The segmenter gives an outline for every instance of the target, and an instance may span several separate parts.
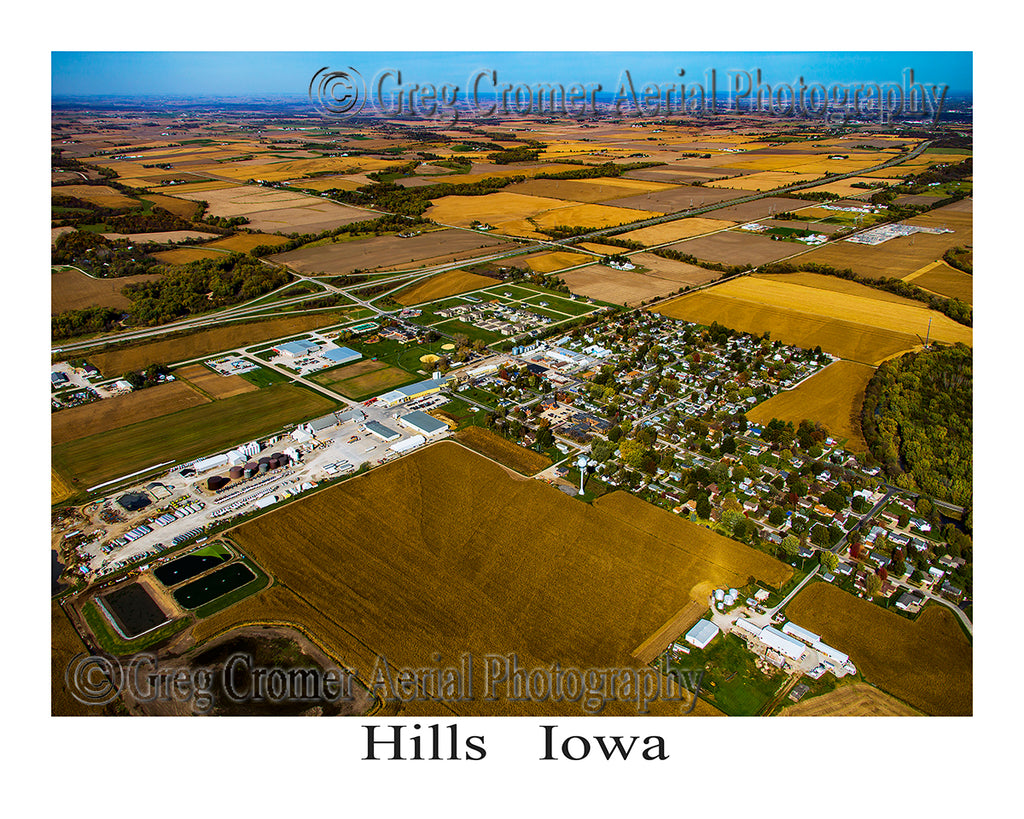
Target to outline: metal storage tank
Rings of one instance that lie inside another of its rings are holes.
[[[261,461],[258,465],[258,473],[265,473],[269,471],[270,467],[269,462],[263,462]]]
[[[272,457],[269,462],[269,467],[271,470],[279,468],[280,463],[277,459]]]
[[[258,464],[255,462],[249,462],[245,465],[243,473],[246,478],[250,478],[257,474],[258,470]]]
[[[244,470],[242,466],[233,466],[229,471],[229,477],[235,481],[243,476]]]
[[[261,457],[258,461],[258,463],[262,465],[262,464],[269,463],[270,459],[269,457]]]
[[[210,477],[207,481],[207,488],[212,491],[217,491],[221,489],[229,483],[229,479],[223,476],[216,475]]]
[[[270,459],[276,459],[280,463],[284,463],[287,456],[280,452],[275,452],[270,455]]]

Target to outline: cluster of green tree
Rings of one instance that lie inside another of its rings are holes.
[[[919,173],[908,176],[900,186],[901,188],[918,189],[931,184],[961,181],[973,175],[973,158],[968,158],[963,161],[955,164],[934,166]]]
[[[161,378],[165,377],[170,374],[169,368],[163,364],[153,364],[144,370],[140,371],[131,371],[124,374],[122,378],[130,384],[135,391],[154,385],[160,382]]]
[[[419,163],[416,159],[401,165],[366,174],[368,178],[376,182],[390,182],[398,178],[407,177],[413,175]]]
[[[147,254],[154,245],[148,244],[132,243],[124,239],[110,240],[99,234],[86,231],[75,231],[59,235],[51,251],[52,264],[73,265],[96,277],[113,278],[153,272],[159,264]]]
[[[489,177],[475,182],[458,184],[440,183],[433,185],[407,188],[391,183],[378,183],[368,186],[363,186],[354,191],[344,191],[333,189],[326,192],[330,199],[340,202],[365,207],[374,207],[395,214],[418,217],[430,207],[432,199],[454,195],[465,196],[486,195],[514,183],[524,181],[527,177],[520,175],[509,177]]]
[[[64,149],[60,148],[51,148],[51,167],[65,171],[93,171],[106,179],[113,178],[117,176],[116,172],[112,169],[83,162],[74,157],[64,155]]]
[[[83,309],[67,311],[51,316],[51,336],[54,341],[58,341],[81,336],[113,331],[124,317],[124,312],[116,308],[94,306]]]
[[[949,265],[966,273],[973,275],[973,254],[972,249],[958,246],[947,250],[943,256],[943,260]]]
[[[972,326],[973,316],[972,307],[955,298],[947,298],[930,293],[900,279],[891,277],[883,278],[861,277],[848,268],[840,270],[827,265],[812,263],[797,265],[787,262],[777,262],[762,266],[758,271],[767,274],[782,274],[802,271],[832,276],[851,281],[925,303],[931,308],[966,326]]]
[[[531,140],[528,144],[509,149],[502,149],[488,154],[487,159],[495,164],[503,165],[524,162],[535,162],[546,148],[545,144]]]
[[[162,208],[155,206],[148,212],[130,212],[100,220],[111,226],[113,232],[129,234],[140,233],[185,230],[193,229],[193,225],[186,220]]]
[[[202,216],[198,221],[205,225],[217,228],[231,229],[242,226],[249,223],[248,217],[242,216],[229,217],[208,215],[210,216]],[[201,205],[203,205],[205,210],[206,203],[202,201]]]
[[[813,191],[809,192],[790,192],[785,194],[785,197],[818,202],[824,202],[836,200],[841,198],[838,194],[822,191]]]
[[[158,280],[129,284],[121,292],[133,302],[129,311],[128,324],[150,326],[256,298],[286,283],[291,276],[283,269],[270,267],[244,254],[233,253],[222,258],[195,261],[169,272]]]
[[[671,260],[682,262],[707,269],[722,272],[728,274],[733,274],[742,272],[748,269],[748,266],[740,265],[728,265],[721,263],[706,261],[685,253],[669,248],[654,248],[649,251],[653,254]]]
[[[609,162],[596,165],[586,165],[576,169],[550,173],[541,173],[534,176],[535,179],[567,180],[601,178],[612,178],[619,177],[628,171],[651,167],[666,164],[662,162],[644,162],[617,164],[613,162]]]
[[[972,506],[972,402],[973,398],[972,351],[966,345],[958,344],[952,347],[906,354],[882,363],[867,385],[861,418],[864,435],[874,456],[897,486],[921,491],[931,496],[964,506]]]
[[[418,153],[425,160],[430,161],[432,165],[463,173],[468,172],[472,167],[472,161],[469,157],[455,156],[448,158],[444,158],[435,154],[423,152]]]

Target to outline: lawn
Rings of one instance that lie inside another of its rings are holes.
[[[277,430],[289,423],[300,422],[324,413],[336,405],[329,398],[294,384],[279,384],[104,432],[52,447],[52,465],[78,489],[89,487],[167,461],[183,462]]]
[[[769,678],[757,668],[754,654],[747,649],[742,639],[734,634],[718,634],[704,650],[690,646],[690,653],[671,663],[671,667],[692,672],[704,667],[705,672],[700,695],[730,716],[753,716],[758,714],[775,695],[784,679],[782,674]]]

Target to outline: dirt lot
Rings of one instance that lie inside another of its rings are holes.
[[[203,393],[214,399],[225,398],[255,390],[257,386],[238,375],[221,375],[203,364],[194,364],[175,370],[174,375],[179,378],[183,379]]]
[[[129,283],[151,281],[161,278],[159,274],[149,274],[109,279],[94,279],[77,270],[68,269],[51,274],[51,313],[55,314],[68,310],[82,309],[93,305],[120,308],[128,308],[131,302],[121,294],[122,288]]]
[[[712,218],[695,217],[676,220],[642,228],[617,235],[616,238],[638,242],[647,246],[663,244],[678,240],[690,238],[732,227],[734,222]]]
[[[621,271],[602,265],[595,265],[565,273],[562,278],[573,293],[603,301],[631,306],[679,291],[686,284],[699,284],[714,280],[720,273],[695,266],[663,259],[647,254],[636,254],[638,264],[647,266],[650,261],[651,272]]]
[[[210,400],[182,382],[177,381],[157,385],[121,396],[117,396],[62,410],[51,415],[51,443],[58,444],[79,439],[94,434],[116,429],[141,421],[162,416],[186,408],[206,403]]]
[[[128,234],[110,233],[101,234],[106,238],[114,240],[125,239],[135,242],[173,243],[191,239],[209,239],[216,238],[217,234],[208,233],[199,231],[185,230],[181,231],[172,231]]]
[[[699,186],[683,186],[660,191],[609,200],[604,204],[669,213],[698,207],[744,196],[743,192]]]
[[[449,261],[478,255],[482,252],[497,252],[510,245],[501,239],[472,231],[448,229],[428,232],[409,238],[393,236],[371,237],[303,248],[269,257],[271,261],[287,265],[300,273],[308,275],[345,275],[357,269],[368,270],[401,266],[410,267],[430,261]]]
[[[865,683],[856,682],[836,689],[825,694],[800,701],[783,709],[778,716],[921,716],[920,712],[889,695]]]
[[[742,223],[767,217],[778,213],[795,211],[807,205],[806,201],[790,198],[773,196],[736,205],[728,205],[712,212],[708,215],[716,219],[731,220]]]
[[[701,260],[733,265],[755,266],[778,260],[806,250],[806,246],[795,242],[775,241],[764,236],[741,231],[731,230],[676,243],[670,246],[673,250],[693,256]]]
[[[866,386],[874,372],[873,367],[850,361],[839,361],[830,365],[792,390],[782,392],[746,412],[748,420],[762,425],[774,418],[791,422],[796,426],[804,419],[820,422],[834,437],[847,439],[846,448],[853,452],[867,452],[867,444],[862,435],[860,416]]]

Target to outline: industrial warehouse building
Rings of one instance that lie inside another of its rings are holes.
[[[367,432],[387,442],[398,440],[401,436],[399,433],[375,421],[369,421],[364,425]]]
[[[438,373],[437,377],[414,383],[383,394],[377,399],[379,403],[386,407],[394,406],[421,397],[439,392],[449,379],[441,377]]]
[[[699,649],[703,649],[719,634],[719,627],[713,623],[705,619],[701,619],[687,632],[684,640]]]
[[[309,353],[319,350],[319,345],[309,340],[298,340],[285,343],[275,347],[272,349],[280,355],[291,357],[300,357]]]
[[[323,353],[323,357],[335,364],[344,364],[361,359],[363,355],[357,351],[344,347],[328,350]]]
[[[426,437],[430,437],[440,434],[448,429],[448,425],[444,422],[422,411],[413,411],[401,417],[399,422]]]

